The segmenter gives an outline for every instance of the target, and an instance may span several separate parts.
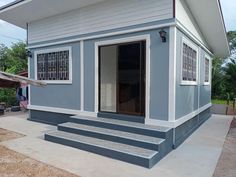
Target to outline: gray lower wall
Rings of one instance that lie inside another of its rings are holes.
[[[182,58],[181,57],[182,37],[189,38],[180,31],[181,30],[177,30],[177,54],[176,61],[177,59],[176,65],[177,63],[176,72],[176,119],[178,119],[196,110],[201,107],[205,106],[211,102],[211,89],[209,85],[207,86],[204,85],[204,61],[205,57],[204,57],[206,52],[200,46],[199,49],[199,60],[200,64],[198,65],[200,74],[200,78],[198,85],[181,85],[181,62]]]
[[[176,148],[188,138],[197,128],[209,118],[210,118],[211,114],[210,108],[209,108],[202,112],[198,115],[187,121],[181,125],[175,128],[174,129],[174,140],[173,147]]]
[[[28,120],[33,121],[49,124],[53,125],[57,125],[63,123],[68,122],[68,120],[71,115],[67,114],[56,113],[40,111],[32,110],[29,111],[29,116]]]

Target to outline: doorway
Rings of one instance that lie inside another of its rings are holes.
[[[111,45],[99,46],[99,112],[107,112],[121,114],[141,116],[145,116],[145,78],[146,46],[146,41],[139,41],[135,42],[125,43]]]

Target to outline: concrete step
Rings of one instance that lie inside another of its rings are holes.
[[[91,152],[109,157],[127,162],[138,165],[148,168],[150,168],[158,162],[161,158],[161,157],[157,151],[142,148],[128,145],[126,144],[114,142],[86,136],[60,131],[57,131],[45,134],[45,140],[77,148]]]
[[[97,138],[121,143],[130,145],[144,148],[153,150],[157,150],[161,149],[161,145],[163,146],[164,139],[160,138],[143,135],[116,130],[92,126],[81,124],[69,122],[58,125],[58,130],[82,135]]]
[[[169,137],[171,134],[172,129],[170,128],[165,127],[148,125],[140,123],[131,122],[119,120],[112,119],[106,118],[95,117],[75,116],[71,116],[68,120],[68,122],[72,122],[82,124],[87,125],[104,128],[116,130],[138,134],[144,135],[161,138],[165,139]]]
[[[117,114],[113,113],[99,112],[97,115],[98,117],[107,118],[113,119],[126,121],[133,122],[141,123],[145,123],[145,117],[143,116],[135,116],[131,115]]]

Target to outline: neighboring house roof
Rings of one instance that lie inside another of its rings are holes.
[[[27,29],[27,23],[66,12],[86,6],[100,2],[105,0],[68,0],[64,1],[52,0],[17,0],[9,4],[0,8],[0,18],[6,21],[22,28]],[[213,53],[219,56],[224,57],[228,56],[230,53],[223,17],[219,0],[184,0],[187,4],[200,28],[201,31]]]
[[[31,79],[21,76],[20,75],[26,75],[27,74],[28,76],[28,73],[22,73],[19,75],[16,75],[11,74],[0,71],[0,87],[8,88],[11,87],[15,87],[19,86],[20,83],[24,83],[36,86],[42,86],[40,87],[46,86],[46,83],[44,82]]]

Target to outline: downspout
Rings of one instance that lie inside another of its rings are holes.
[[[173,18],[176,18],[176,0],[173,0]]]

